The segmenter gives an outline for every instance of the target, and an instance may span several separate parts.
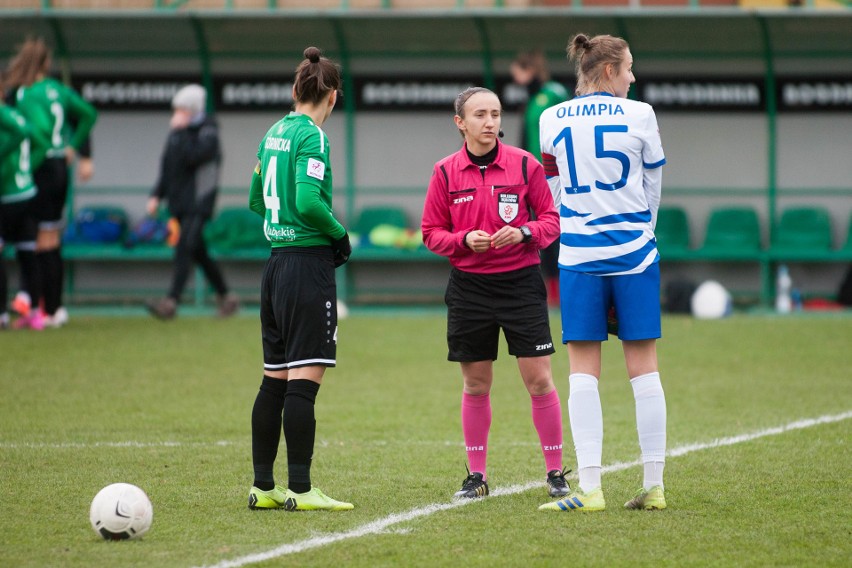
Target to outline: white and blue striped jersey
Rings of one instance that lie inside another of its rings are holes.
[[[544,169],[561,219],[559,268],[599,275],[639,274],[659,259],[653,230],[660,198],[661,166],[666,163],[655,114],[651,106],[645,103],[613,96],[607,93],[594,93],[575,98],[547,109],[540,117],[540,139]]]

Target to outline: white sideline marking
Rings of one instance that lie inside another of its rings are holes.
[[[194,447],[218,447],[231,446],[244,443],[238,442],[221,440],[214,442],[175,442],[171,441],[151,442],[126,441],[124,442],[94,442],[88,443],[78,442],[56,443],[0,443],[0,449],[18,449],[23,448],[38,449],[95,448],[101,447],[116,448],[139,448],[162,447],[181,447],[185,446]]]
[[[243,446],[250,443],[250,437],[243,440],[222,440],[211,442],[156,441],[152,442],[131,441],[113,442],[104,441],[100,442],[23,442],[19,443],[11,442],[0,442],[0,449],[73,449],[106,447],[111,448],[202,447],[225,447],[238,445]],[[417,446],[464,446],[464,442],[459,440],[452,441],[448,440],[442,441],[438,440],[402,441],[373,440],[365,442],[357,442],[363,446],[387,447],[394,445]],[[494,447],[538,447],[536,442],[507,441],[496,443]],[[349,442],[337,440],[318,440],[315,445],[322,448],[340,446],[346,446]]]
[[[348,531],[313,537],[305,540],[283,545],[267,551],[220,562],[203,568],[239,568],[246,565],[261,562],[350,539],[385,532],[389,527],[435,513],[460,507],[478,501],[465,499],[446,503],[426,505],[406,512],[392,514]],[[840,421],[852,418],[852,410],[834,415],[826,415],[811,419],[803,419],[781,426],[725,438],[719,438],[710,442],[690,444],[673,448],[666,453],[670,457],[677,457],[698,451],[733,445],[787,432]],[[541,480],[497,489],[491,492],[491,496],[496,497],[521,493],[542,486]],[[602,473],[610,473],[624,470],[642,464],[639,460],[631,462],[618,462],[602,468]]]

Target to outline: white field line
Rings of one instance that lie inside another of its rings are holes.
[[[220,562],[204,568],[238,568],[342,541],[385,532],[390,527],[439,512],[457,508],[480,500],[461,500],[444,503],[426,505],[406,512],[393,514],[360,526],[348,531],[316,536],[289,544],[282,545],[270,550]],[[670,457],[677,457],[699,451],[733,445],[783,433],[841,421],[852,418],[852,410],[834,415],[826,415],[810,419],[803,419],[781,426],[730,437],[716,439],[710,442],[690,444],[673,448],[666,453]],[[541,480],[497,489],[490,493],[494,497],[517,494],[542,486]],[[641,464],[639,460],[632,462],[621,462],[602,467],[602,473],[610,473],[624,470]]]
[[[250,444],[250,437],[243,440],[223,440],[208,442],[157,441],[152,442],[132,441],[108,442],[109,441],[93,442],[0,442],[0,449],[63,449],[108,448],[144,448],[209,447],[224,447]],[[439,440],[401,441],[373,440],[364,442],[358,442],[359,446],[387,447],[396,445],[415,446],[464,446],[464,442],[460,440]],[[517,441],[506,441],[492,444],[492,447],[538,447],[537,442]],[[336,440],[318,440],[315,445],[320,448],[346,446],[348,442]]]
[[[64,449],[68,448],[73,449],[96,448],[141,448],[164,447],[219,447],[232,446],[246,443],[222,440],[213,442],[180,442],[172,441],[150,442],[129,441],[119,442],[92,442],[88,443],[80,442],[52,443],[4,443],[0,442],[0,449]]]

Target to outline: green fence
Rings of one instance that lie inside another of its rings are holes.
[[[320,45],[343,66],[345,92],[353,92],[356,75],[380,67],[387,73],[399,73],[414,66],[482,77],[485,86],[493,86],[496,77],[518,51],[537,45],[543,46],[555,73],[571,73],[563,54],[567,36],[574,30],[618,35],[628,40],[635,58],[648,70],[671,74],[724,77],[758,73],[765,86],[766,146],[759,149],[766,159],[765,186],[749,190],[765,204],[770,242],[774,242],[779,220],[778,199],[793,189],[778,186],[778,111],[777,78],[782,74],[847,76],[852,66],[852,10],[742,10],[737,8],[667,9],[594,9],[590,8],[466,9],[463,2],[448,11],[350,10],[345,0],[337,11],[248,10],[181,11],[181,1],[159,1],[159,10],[139,12],[58,11],[46,0],[45,10],[6,10],[0,18],[0,58],[7,59],[26,34],[45,36],[54,47],[59,66],[67,80],[75,73],[153,73],[166,68],[196,75],[209,88],[221,73],[260,74],[270,67],[294,69],[306,45]],[[359,198],[380,189],[358,186],[359,157],[356,139],[356,107],[354,97],[344,97],[346,168],[340,187],[346,197],[346,219],[356,217]],[[772,257],[761,257],[763,275],[761,296],[765,302],[772,297]],[[730,188],[713,186],[712,180],[701,180],[700,187],[682,189],[684,193],[724,195]],[[850,185],[811,189],[845,198],[852,193]]]

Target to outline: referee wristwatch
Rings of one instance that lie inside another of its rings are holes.
[[[530,228],[526,225],[522,225],[519,229],[522,235],[522,243],[527,243],[531,241],[533,236]]]

